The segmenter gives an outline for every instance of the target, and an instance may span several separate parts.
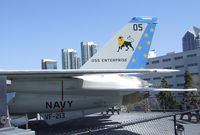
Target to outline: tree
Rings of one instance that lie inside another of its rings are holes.
[[[188,71],[187,70],[184,74],[184,89],[194,88],[193,87],[193,83],[194,85],[193,80],[191,73]],[[184,95],[185,100],[189,101],[190,103],[191,99],[190,100],[191,96],[193,96],[193,93],[191,92],[185,92]]]
[[[161,81],[161,87],[164,88],[169,88],[168,82],[163,78]]]
[[[194,80],[190,72],[188,71],[187,70],[184,74],[184,87],[185,89],[194,88],[195,85]],[[184,95],[184,99],[185,97],[184,101],[190,103],[188,104],[193,105],[197,103],[198,102],[198,98],[197,95],[198,97],[198,92],[185,92]]]
[[[169,91],[161,91],[160,93],[159,91],[158,98],[159,99],[161,108],[165,109],[163,110],[168,109],[174,109],[175,105],[176,105],[176,101],[174,101],[172,93]],[[161,87],[164,88],[169,88],[168,82],[163,78],[161,81]]]
[[[199,106],[200,104],[200,79],[198,75],[193,75],[195,76],[192,76],[194,83],[194,88],[197,88],[198,89],[197,93],[199,97],[198,101],[199,99]]]
[[[193,80],[191,73],[188,71],[187,70],[184,74],[184,79],[185,83],[184,81],[184,87],[185,89],[192,88],[193,88],[193,83],[194,85]]]

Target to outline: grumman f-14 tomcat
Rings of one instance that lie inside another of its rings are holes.
[[[117,33],[105,44],[105,46],[94,55],[78,70],[0,70],[0,76],[6,76],[8,80],[11,80],[11,85],[8,85],[7,92],[10,93],[15,93],[14,98],[8,103],[10,115],[22,115],[26,114],[31,115],[39,113],[47,123],[52,124],[77,118],[90,114],[104,111],[111,107],[118,105],[121,105],[123,96],[137,92],[152,91],[193,91],[197,89],[161,89],[149,87],[149,83],[141,79],[137,76],[138,74],[174,72],[176,70],[162,69],[144,69],[148,56],[157,21],[157,17],[134,17]]]

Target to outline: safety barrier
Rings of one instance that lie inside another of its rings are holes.
[[[184,135],[184,124],[182,123],[188,122],[195,123],[199,123],[200,116],[199,112],[200,112],[199,108],[194,110],[192,110],[183,112],[169,113],[165,113],[158,115],[153,115],[149,118],[139,118],[141,119],[127,121],[113,126],[108,126],[110,127],[103,126],[91,129],[84,129],[77,131],[72,131],[65,134],[87,135],[116,135],[121,134],[130,135],[134,135],[143,134],[141,135],[150,134],[157,135],[164,134],[162,135],[168,134],[173,135]]]

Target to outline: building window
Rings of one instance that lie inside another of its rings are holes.
[[[172,76],[166,76],[163,78],[168,79],[172,78]]]
[[[149,81],[150,81],[150,78],[145,78],[142,80]]]
[[[188,64],[188,67],[191,67],[199,65],[196,63],[191,63],[193,64]]]
[[[153,78],[153,80],[157,80],[162,79],[160,77],[157,77]]]
[[[185,85],[182,83],[177,84],[178,87],[181,87]]]
[[[169,58],[161,60],[164,62],[172,61],[171,60],[170,58]]]
[[[198,77],[199,73],[191,73],[192,77],[193,76],[197,75]]]
[[[156,64],[159,63],[159,60],[155,60],[157,61],[152,61],[152,64]]]
[[[149,62],[147,62],[146,65],[149,65]]]
[[[164,67],[164,69],[172,69],[172,67]]]
[[[169,88],[173,88],[173,84],[169,84],[169,86],[168,84]]]
[[[196,54],[190,54],[186,56],[189,57],[187,58],[194,57],[196,56]]]
[[[185,76],[183,74],[179,74],[175,76],[177,77],[177,78]]]
[[[177,57],[173,58],[176,60],[184,59],[183,58],[183,56],[179,56]]]
[[[184,65],[177,65],[179,66],[175,66],[175,70],[176,69],[184,68]]]

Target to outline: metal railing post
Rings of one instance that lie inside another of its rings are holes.
[[[175,135],[179,135],[177,133],[176,120],[176,115],[175,113],[173,117],[174,121],[174,131]]]

